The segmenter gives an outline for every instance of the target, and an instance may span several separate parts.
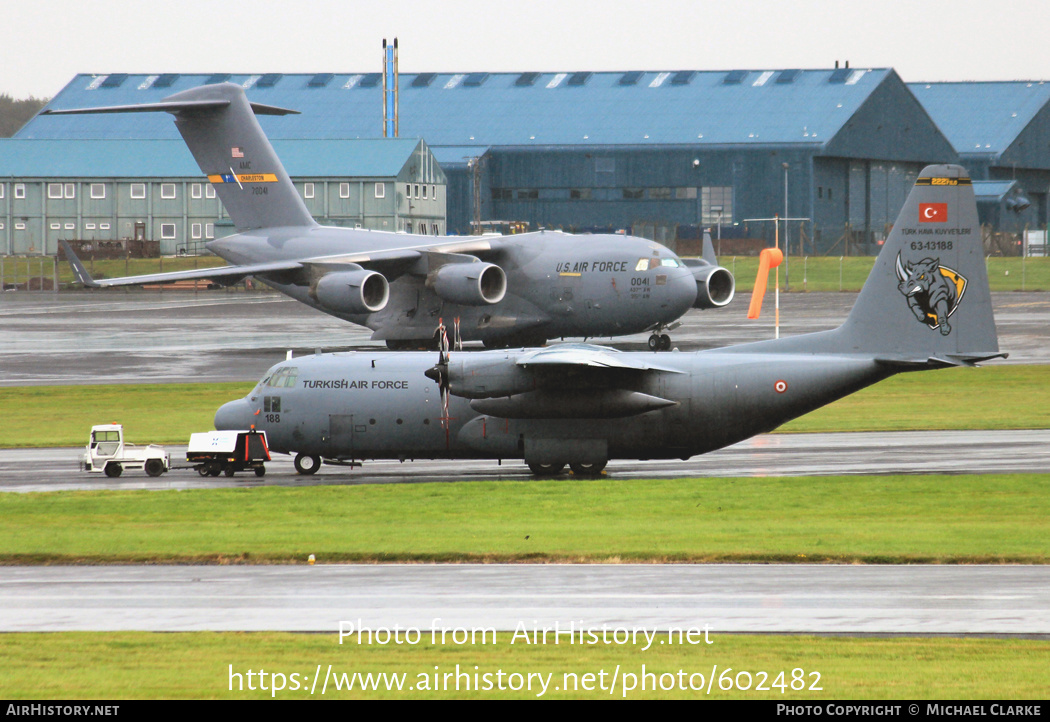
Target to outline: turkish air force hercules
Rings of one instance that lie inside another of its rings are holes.
[[[537,473],[557,473],[567,464],[578,474],[597,474],[610,459],[689,458],[774,429],[783,423],[900,372],[971,365],[1000,356],[972,187],[963,167],[928,166],[919,177],[846,322],[834,330],[693,353],[626,353],[596,346],[567,344],[542,349],[467,353],[342,353],[292,359],[274,366],[246,398],[222,405],[214,418],[217,429],[245,429],[253,426],[267,432],[272,449],[293,454],[300,473],[315,472],[323,460],[462,458],[522,459]]]
[[[439,318],[458,318],[462,340],[482,340],[488,345],[541,344],[550,338],[611,336],[653,331],[649,346],[670,348],[670,338],[661,332],[691,308],[710,308],[728,305],[734,294],[734,276],[718,265],[708,243],[704,260],[682,260],[665,247],[645,239],[620,235],[575,236],[556,232],[538,232],[505,237],[436,237],[319,226],[312,218],[256,119],[256,114],[284,115],[295,111],[249,102],[241,86],[227,83],[189,89],[152,104],[44,111],[51,114],[167,111],[175,116],[175,124],[199,165],[213,186],[239,233],[207,243],[207,248],[231,264],[223,268],[94,280],[65,247],[79,281],[92,288],[206,278],[227,285],[249,275],[318,310],[374,330],[373,337],[396,349],[431,340]]]

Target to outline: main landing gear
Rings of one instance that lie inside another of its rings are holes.
[[[607,465],[605,461],[593,463],[584,463],[570,462],[568,465],[573,474],[578,477],[585,478],[598,478]],[[530,469],[535,476],[547,478],[558,476],[562,471],[566,465],[565,463],[545,463],[529,462],[528,465]]]
[[[648,348],[652,351],[666,351],[671,349],[671,340],[668,334],[659,334],[653,333],[648,340]]]

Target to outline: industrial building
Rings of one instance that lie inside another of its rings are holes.
[[[466,234],[481,227],[502,229],[515,222],[578,232],[620,230],[654,238],[684,252],[694,251],[702,227],[726,239],[773,239],[772,223],[752,220],[778,215],[794,218],[789,230],[793,253],[876,253],[919,170],[928,163],[973,160],[963,154],[951,122],[940,118],[935,95],[907,86],[892,69],[842,68],[819,70],[777,70],[518,73],[402,73],[398,81],[397,122],[401,139],[412,139],[416,160],[384,168],[383,181],[397,183],[397,204],[383,216],[394,228]],[[326,200],[345,182],[380,182],[361,170],[362,157],[335,151],[363,138],[379,147],[404,141],[385,139],[382,73],[270,74],[261,75],[78,75],[48,106],[62,108],[155,102],[172,93],[206,83],[234,82],[244,86],[251,101],[297,109],[301,115],[259,118],[298,186],[327,184]],[[13,185],[31,177],[46,185],[82,184],[81,197],[95,178],[86,164],[65,175],[56,171],[74,138],[126,147],[112,165],[110,178],[139,179],[148,167],[152,197],[164,202],[163,185],[173,183],[192,197],[194,184],[203,181],[187,150],[159,150],[179,137],[169,116],[161,114],[36,117],[10,141],[0,141],[0,176],[7,176],[1,208],[5,224],[23,222],[10,204]],[[1024,127],[1018,119],[1013,142],[1005,144],[988,166],[987,180],[1018,180],[1030,191],[1050,162],[1027,152],[1049,133],[1045,98]],[[194,223],[207,223],[187,209],[183,215],[166,211],[146,228],[161,236],[176,218],[176,243],[193,240]],[[315,197],[311,210],[325,223],[346,222],[377,228],[362,210],[333,211]],[[157,155],[169,160],[151,165],[130,150],[138,143],[156,144]],[[23,248],[6,224],[0,236],[0,251]],[[53,159],[47,174],[21,160],[38,153]],[[405,176],[440,194],[440,201],[416,196]],[[47,230],[71,223],[71,203],[60,221],[46,217]],[[970,115],[993,135],[998,117]],[[1045,218],[1045,201],[1036,194],[1032,219]],[[297,166],[295,147],[316,162]],[[32,142],[50,151],[8,150]],[[1005,167],[1015,167],[1024,177],[1003,176]]]
[[[1050,218],[1048,199],[1050,191],[1050,83],[1039,81],[912,83],[909,87],[952,144],[957,154],[957,161],[969,170],[974,181],[981,223],[988,229],[1001,233],[1013,233],[1019,242],[1023,231],[1044,233]],[[993,237],[989,251],[1009,252],[1000,237]]]
[[[90,139],[26,140],[12,139],[0,143],[0,211],[0,254],[17,255],[56,254],[59,239],[101,242],[129,240],[158,242],[160,254],[196,253],[205,241],[234,232],[212,186],[204,178],[182,140],[136,140]],[[274,145],[314,217],[322,224],[435,235],[445,235],[446,178],[424,142],[417,139],[381,140],[276,140]]]

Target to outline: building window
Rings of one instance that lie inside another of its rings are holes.
[[[48,199],[59,199],[63,198],[63,189],[61,183],[49,183],[47,186]]]
[[[205,186],[205,199],[215,199],[216,195],[215,187],[209,184]]]
[[[191,199],[202,199],[202,185],[199,183],[192,183],[191,186]]]
[[[214,223],[206,223],[205,226],[205,239],[214,239]]]
[[[15,225],[15,230],[26,230],[26,224],[23,222],[16,222]]]
[[[385,198],[385,183],[375,183],[374,194],[376,198]]]
[[[420,222],[419,227],[419,231],[421,235],[426,235],[427,233],[427,227],[425,222]]]
[[[664,200],[672,198],[672,189],[668,187],[649,188],[649,198],[653,200]]]
[[[827,191],[827,200],[832,200],[832,188],[828,186]]]
[[[4,197],[6,184],[2,183],[0,183],[0,199],[3,199]]]
[[[69,222],[64,224],[65,231],[66,230],[75,230],[77,225],[73,222]]]
[[[92,183],[90,186],[90,195],[91,199],[104,199],[106,196],[106,191],[105,184],[101,183]]]
[[[626,200],[643,199],[643,189],[639,188],[626,188],[622,189],[622,198]]]
[[[191,235],[192,239],[202,239],[202,223],[193,223],[191,226]]]
[[[85,230],[95,230],[96,228],[96,224],[94,223],[88,222],[86,223],[85,224]]]
[[[144,199],[146,196],[145,183],[132,183],[130,186],[130,197],[133,199]]]
[[[176,235],[176,225],[173,223],[161,223],[161,239],[175,239]]]
[[[414,196],[415,200],[420,198],[420,188],[419,184],[415,184],[414,189]]]
[[[570,189],[569,194],[570,199],[577,200],[588,200],[592,199],[592,189],[586,188],[581,189]]]
[[[171,183],[161,183],[161,199],[176,199],[176,188],[175,184]]]
[[[428,189],[425,183],[422,187],[422,199],[427,200],[428,198]]]
[[[513,193],[512,189],[496,188],[492,188],[492,200],[513,200]]]
[[[733,187],[703,187],[701,193],[701,212],[703,224],[724,223],[732,222],[733,216]]]
[[[304,184],[304,199],[313,199],[315,196],[315,188],[314,183],[310,182]]]
[[[51,223],[50,224],[50,229],[53,230],[60,230],[61,228],[61,223],[53,222]]]
[[[676,199],[697,199],[697,188],[693,187],[679,187],[675,189],[675,195]]]
[[[436,236],[440,235],[439,230],[439,225],[435,223],[433,224],[432,225],[432,235]]]
[[[339,185],[339,197],[347,200],[350,196],[350,184],[347,182],[341,182]]]
[[[521,189],[517,191],[517,200],[538,200],[538,189]]]
[[[110,230],[110,225],[107,221],[107,223],[100,223],[99,226],[99,230]]]
[[[17,199],[25,199],[25,185],[21,183],[14,185],[14,197]]]
[[[75,199],[75,189],[76,187],[74,183],[65,183],[64,186],[64,197],[67,199]]]

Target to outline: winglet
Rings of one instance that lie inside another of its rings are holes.
[[[101,288],[100,284],[93,280],[91,276],[76,255],[66,240],[60,240],[59,242],[63,248],[66,258],[72,269],[77,281],[86,287],[91,288]]]

